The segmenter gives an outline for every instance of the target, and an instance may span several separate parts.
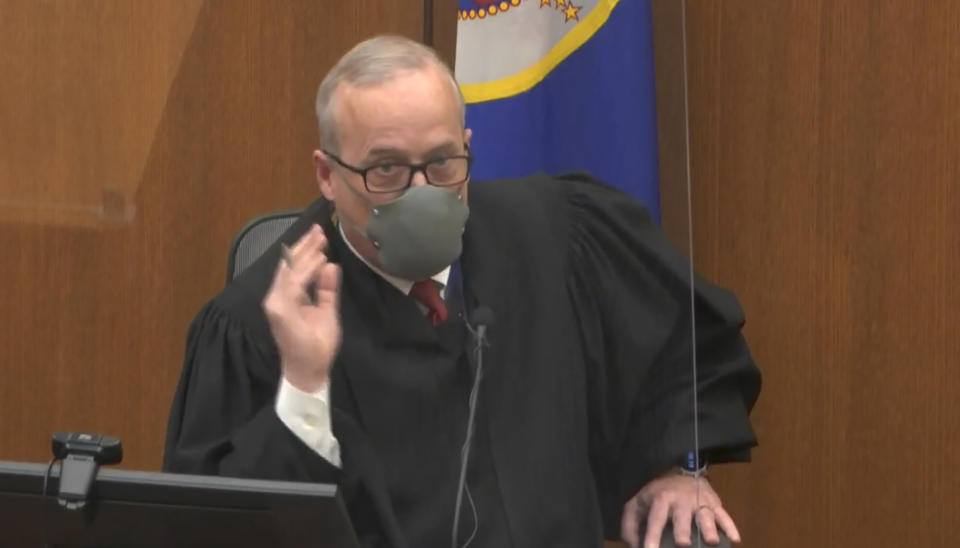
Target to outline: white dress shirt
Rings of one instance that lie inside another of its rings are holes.
[[[325,383],[321,388],[314,392],[305,392],[294,386],[284,376],[280,383],[275,405],[276,412],[281,421],[300,439],[309,447],[326,460],[339,468],[342,464],[339,443],[332,431],[329,400],[329,382]],[[350,251],[372,270],[405,295],[409,293],[415,282],[397,277],[384,272],[368,262],[364,257],[360,255],[345,236],[341,227],[340,235]],[[442,296],[449,280],[450,266],[431,277],[440,287]],[[426,311],[425,307],[421,306],[421,310]]]

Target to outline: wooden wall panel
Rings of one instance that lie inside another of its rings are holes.
[[[432,17],[433,29],[429,45],[435,48],[440,56],[452,68],[454,67],[456,54],[457,20],[458,3],[450,0],[432,0]]]
[[[0,52],[3,74],[0,93],[0,198],[0,246],[6,253],[0,281],[0,460],[47,460],[50,432],[59,429],[86,429],[118,436],[125,442],[125,467],[152,469],[159,467],[167,411],[181,365],[187,324],[202,303],[222,286],[227,244],[244,221],[258,212],[304,204],[316,195],[310,156],[317,140],[312,104],[317,84],[334,61],[360,39],[385,31],[420,38],[422,21],[420,3],[407,0],[364,0],[343,2],[241,0],[159,2],[37,2],[4,0],[0,5]],[[81,213],[55,208],[28,215],[7,205],[25,202],[93,205]],[[104,172],[112,173],[111,187],[124,190],[103,198]],[[58,70],[84,66],[83,77]]]
[[[650,0],[654,44],[655,78],[660,188],[661,226],[678,248],[686,255],[688,250],[689,230],[687,191],[687,163],[688,155],[685,122],[686,116],[686,93],[684,85],[684,69],[683,2],[675,0]]]
[[[736,291],[747,313],[746,333],[766,379],[754,417],[761,442],[752,465],[717,468],[714,479],[745,537],[744,547],[871,546],[945,546],[960,498],[956,470],[960,462],[960,384],[955,361],[960,352],[953,313],[960,305],[960,203],[958,199],[960,116],[960,5],[948,2],[701,1],[687,2],[695,257],[699,270]],[[685,199],[683,188],[668,180],[661,181],[665,203]],[[664,208],[665,224],[685,220],[682,210]]]
[[[7,221],[95,226],[106,218],[122,222],[136,215],[131,203],[167,99],[167,94],[202,5],[202,0],[141,3],[98,0],[87,2],[37,2],[33,0],[7,0],[0,4],[0,32],[4,45],[0,53],[0,124],[4,137],[0,163],[0,219]]]

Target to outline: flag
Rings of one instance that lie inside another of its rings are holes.
[[[456,74],[467,104],[467,126],[474,131],[470,149],[477,159],[471,177],[478,179],[520,176],[541,170],[553,174],[582,169],[640,199],[659,223],[659,204],[652,30],[650,0],[459,0]]]

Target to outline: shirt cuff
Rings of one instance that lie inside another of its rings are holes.
[[[302,391],[288,382],[286,378],[282,377],[275,405],[275,409],[278,417],[297,437],[324,459],[339,468],[342,468],[339,443],[332,431],[329,403],[329,381],[316,391],[311,393]]]

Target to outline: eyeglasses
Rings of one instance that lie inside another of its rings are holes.
[[[474,158],[468,150],[467,154],[443,157],[416,164],[388,161],[361,168],[348,164],[336,155],[324,150],[323,152],[341,166],[363,178],[365,187],[370,193],[393,193],[406,190],[412,183],[413,176],[419,172],[423,173],[428,184],[441,187],[457,186],[467,181]]]

